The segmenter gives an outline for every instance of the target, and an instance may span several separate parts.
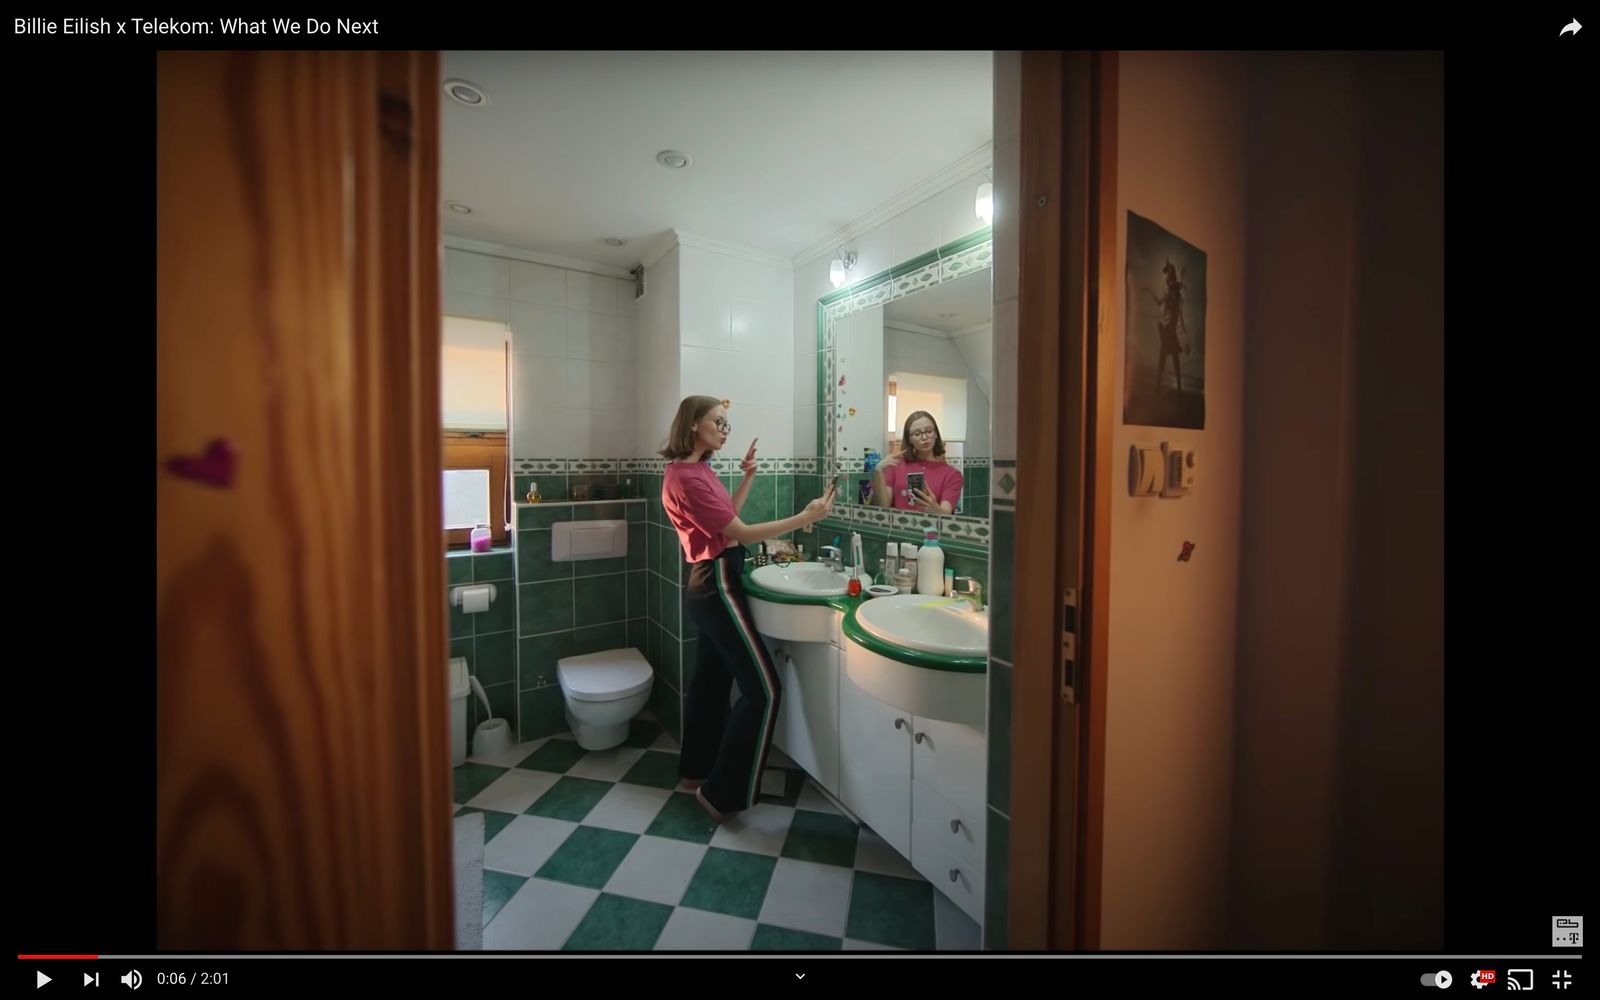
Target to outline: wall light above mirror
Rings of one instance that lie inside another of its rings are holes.
[[[849,273],[854,267],[858,259],[857,253],[842,247],[841,248],[830,266],[830,281],[834,288],[839,289],[849,281]]]

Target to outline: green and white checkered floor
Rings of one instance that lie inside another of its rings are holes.
[[[485,813],[484,949],[489,951],[618,950],[638,951],[978,950],[980,928],[873,832],[841,815],[799,770],[774,749],[764,781],[763,801],[717,828],[690,794],[673,791],[678,780],[678,745],[653,719],[636,719],[628,743],[608,751],[586,752],[567,734],[522,744],[493,758],[472,758],[454,770],[456,815],[475,810]]]

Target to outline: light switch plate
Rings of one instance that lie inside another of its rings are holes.
[[[1130,495],[1137,497],[1150,497],[1159,495],[1165,485],[1162,453],[1157,447],[1133,445],[1130,449],[1129,485]]]

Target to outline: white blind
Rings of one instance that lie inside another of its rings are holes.
[[[451,430],[479,430],[508,431],[505,345],[510,331],[505,323],[445,316],[443,336],[441,403],[444,428]]]

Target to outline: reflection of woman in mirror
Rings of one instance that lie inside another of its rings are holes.
[[[945,460],[945,446],[934,418],[924,410],[911,413],[905,424],[900,450],[884,458],[874,469],[872,505],[939,514],[951,514],[959,502],[964,483],[963,475]],[[909,476],[919,473],[924,477],[925,489],[919,492],[907,488]]]

